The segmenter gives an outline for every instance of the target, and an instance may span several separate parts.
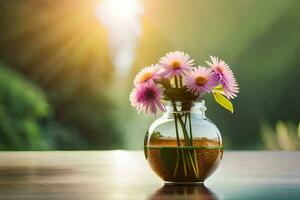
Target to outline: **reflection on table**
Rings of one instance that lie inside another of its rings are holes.
[[[191,200],[195,199],[200,200],[216,200],[218,199],[216,195],[208,188],[203,184],[180,185],[173,184],[169,184],[167,183],[161,188],[157,190],[154,194],[149,197],[149,200],[161,200],[170,199],[174,200],[179,199],[187,199]]]

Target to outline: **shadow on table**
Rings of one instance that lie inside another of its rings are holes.
[[[166,184],[161,188],[159,189],[147,199],[152,200],[166,200],[170,199],[174,200],[179,199],[189,199],[206,200],[218,200],[218,197],[208,188],[203,184],[195,185],[178,185]]]

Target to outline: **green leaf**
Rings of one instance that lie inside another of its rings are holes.
[[[223,95],[219,90],[213,90],[213,94],[214,98],[216,101],[218,103],[223,107],[230,111],[232,114],[234,110],[232,103],[224,96]]]
[[[216,87],[214,87],[213,91],[215,91],[223,95],[225,95],[223,86],[221,84],[217,85]]]
[[[220,84],[215,87],[213,88],[216,90],[223,90],[223,86]]]

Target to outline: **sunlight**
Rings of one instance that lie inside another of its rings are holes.
[[[98,4],[95,9],[95,14],[100,23],[101,23],[108,29],[109,37],[109,44],[111,56],[114,64],[117,69],[118,74],[123,76],[127,74],[134,60],[135,55],[135,51],[141,32],[140,16],[142,15],[143,11],[143,6],[139,0],[104,0],[103,2]]]

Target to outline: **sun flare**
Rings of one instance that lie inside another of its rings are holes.
[[[95,14],[100,23],[101,23],[108,29],[109,39],[110,53],[115,66],[117,69],[118,74],[123,76],[127,74],[134,60],[135,56],[135,50],[138,43],[141,32],[141,28],[140,17],[143,12],[143,6],[139,0],[106,0],[99,3],[95,8]]]

